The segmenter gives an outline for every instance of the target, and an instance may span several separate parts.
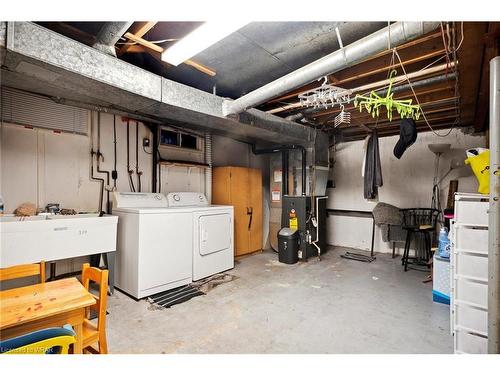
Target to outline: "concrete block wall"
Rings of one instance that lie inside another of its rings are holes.
[[[400,136],[379,138],[380,154],[384,187],[379,188],[378,200],[365,200],[363,196],[364,187],[361,172],[363,157],[363,141],[340,143],[334,156],[333,175],[335,187],[327,190],[328,198],[327,207],[333,209],[372,210],[379,201],[388,203],[401,208],[420,207],[430,207],[431,203],[435,156],[428,148],[429,143],[451,143],[451,151],[441,157],[439,176],[443,176],[449,168],[451,159],[455,158],[465,160],[465,149],[473,147],[485,147],[486,141],[485,136],[470,136],[455,128],[448,137],[438,137],[431,132],[419,133],[417,140],[403,155],[400,161],[393,156],[393,149]],[[328,244],[369,250],[371,243],[371,233],[372,219],[366,218],[339,216],[330,216],[327,221]],[[459,179],[459,192],[477,192],[477,181],[467,169],[460,171],[452,171],[441,184],[441,204],[445,209],[450,179]],[[392,244],[382,242],[380,228],[375,228],[375,252],[392,252]],[[441,134],[446,132],[441,130]]]
[[[30,202],[41,208],[50,203],[60,203],[61,207],[83,211],[94,212],[98,211],[99,183],[90,180],[90,136],[56,132],[39,128],[34,124],[29,128],[19,125],[2,122],[0,130],[0,192],[4,201],[4,212],[10,215],[21,203]],[[213,154],[214,165],[233,165],[260,168],[263,172],[263,184],[267,187],[269,166],[267,158],[253,155],[249,145],[225,137],[213,136]],[[205,191],[204,169],[180,167],[163,167],[161,173],[161,190],[163,194],[173,191]],[[118,115],[116,119],[117,139],[117,168],[118,174],[117,191],[130,191],[126,163],[126,124]],[[101,169],[111,171],[113,167],[113,115],[102,113],[101,118],[101,149],[104,159],[101,163]],[[152,157],[149,149],[143,150],[142,139],[146,137],[152,139],[149,129],[139,122],[139,168],[143,173],[141,179],[143,192],[151,192]],[[86,258],[58,262],[58,274],[79,270]],[[135,121],[130,121],[130,167],[135,170]],[[268,221],[265,217],[263,231],[266,244],[268,229]],[[269,213],[268,204],[269,198],[264,196],[265,215]],[[134,173],[133,180],[137,189],[137,179]],[[94,144],[96,144],[96,131],[94,127]],[[104,198],[103,209],[106,204]]]

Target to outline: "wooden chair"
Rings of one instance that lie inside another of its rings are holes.
[[[18,265],[0,269],[0,281],[10,280],[15,279],[22,278],[30,276],[40,276],[40,283],[45,283],[45,262],[41,261],[40,263],[32,264],[28,264]]]
[[[94,296],[96,299],[96,304],[91,306],[87,311],[87,317],[84,321],[83,326],[83,345],[84,351],[96,354],[107,354],[107,344],[105,327],[106,323],[107,292],[108,290],[108,270],[102,270],[98,268],[92,267],[87,263],[84,263],[82,271],[82,284],[88,291],[89,289],[90,280],[99,285],[99,291],[98,296]],[[96,325],[89,320],[91,310],[97,311],[98,324]],[[96,342],[98,345],[98,350],[93,347]]]

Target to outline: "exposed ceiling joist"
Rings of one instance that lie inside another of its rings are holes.
[[[483,130],[487,127],[488,111],[489,107],[488,103],[489,99],[490,71],[489,65],[491,59],[499,54],[498,40],[500,37],[500,23],[489,23],[487,34],[484,37],[484,48],[482,65],[480,79],[480,83],[477,100],[474,122],[474,129],[478,132]]]
[[[449,65],[445,64],[441,64],[430,68],[408,74],[408,78],[411,79],[424,77],[447,69]],[[388,85],[390,82],[389,78],[381,81],[371,83],[358,87],[351,89],[352,93],[356,93],[368,91]],[[266,112],[271,114],[278,113],[296,108],[302,107],[301,103],[297,102],[269,110]],[[396,84],[407,79],[403,76],[395,77],[394,83]],[[451,67],[454,66],[452,62]]]
[[[430,88],[425,87],[419,90],[415,90],[417,97],[429,94],[436,93],[441,93],[441,96],[445,94],[449,95],[453,95],[454,91],[454,86],[449,82],[445,82],[438,85],[434,85]],[[328,110],[315,113],[308,116],[314,118],[326,115],[338,114],[342,110],[336,107]],[[399,93],[394,95],[394,99],[413,99],[413,92],[409,88]],[[344,110],[349,111],[360,111],[354,107],[355,106],[351,104],[344,107]]]
[[[399,61],[391,65],[387,64],[382,67],[360,73],[349,77],[344,79],[337,80],[334,85],[342,85],[346,83],[364,78],[380,73],[386,72],[393,69],[399,69],[400,67]],[[415,63],[427,60],[431,58],[437,57],[445,54],[445,49],[440,49],[430,53],[418,56],[414,58],[402,61],[402,65],[406,68],[406,67]]]
[[[155,26],[158,22],[156,21],[148,21],[142,23],[135,28],[137,29],[133,31],[130,33],[134,35],[137,37],[142,37]],[[133,45],[128,44],[130,45],[126,45],[122,46],[118,52],[118,55],[124,54],[124,53],[128,52],[131,47],[133,47]]]
[[[406,43],[395,48],[402,55],[406,49],[425,43],[429,41],[433,41],[437,38],[442,36],[440,32],[433,32],[422,37]],[[274,103],[286,100],[292,98],[297,97],[301,93],[317,87],[321,84],[314,82],[304,86],[279,97],[273,99],[268,102],[268,104]],[[364,60],[360,63],[348,69],[352,72],[353,68],[355,72],[356,67],[366,65],[366,63],[379,59],[385,56],[389,56],[392,54],[392,50],[386,50]],[[338,84],[337,73],[329,76],[332,84]],[[440,44],[440,41],[435,42]]]
[[[160,60],[162,63],[167,64],[161,60],[161,54],[164,50],[164,48],[131,33],[126,33],[125,37],[133,41],[146,48],[146,51],[155,53],[157,54],[151,54],[158,60],[158,54],[160,54],[159,62]],[[212,69],[202,64],[189,59],[184,62],[186,64],[196,69],[201,72],[210,76],[215,76],[216,72]]]

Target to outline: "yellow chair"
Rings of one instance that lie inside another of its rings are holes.
[[[75,333],[70,325],[67,324],[63,327],[49,328],[36,331],[20,336],[5,340],[0,343],[0,352],[6,354],[68,354],[69,346],[75,343]]]
[[[83,265],[82,274],[82,283],[85,288],[89,290],[90,281],[96,282],[99,286],[98,296],[94,296],[96,299],[96,304],[89,307],[87,311],[87,317],[84,321],[83,326],[83,345],[84,351],[96,354],[107,354],[107,343],[105,327],[106,325],[106,310],[107,302],[108,280],[108,270],[103,270],[93,267],[92,267],[87,263]],[[90,310],[96,311],[98,320],[97,325],[93,324],[89,319]],[[99,349],[95,349],[93,345],[97,343]]]
[[[41,261],[40,263],[32,264],[28,264],[18,265],[0,269],[0,281],[10,280],[20,278],[31,276],[40,276],[40,283],[44,283],[46,278],[45,275],[45,262]]]

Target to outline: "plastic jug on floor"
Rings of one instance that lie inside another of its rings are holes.
[[[450,256],[450,241],[448,237],[448,233],[446,228],[442,227],[440,231],[439,238],[438,255],[441,257],[445,258],[449,258]]]

